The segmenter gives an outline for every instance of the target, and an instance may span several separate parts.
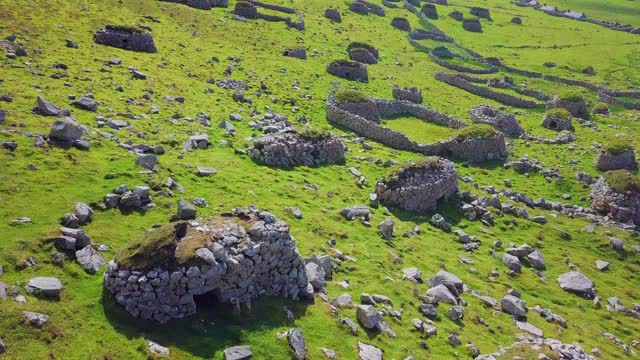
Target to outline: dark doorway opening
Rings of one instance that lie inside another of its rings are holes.
[[[210,309],[216,307],[216,305],[220,304],[219,297],[216,290],[213,290],[206,293],[199,295],[194,295],[194,303],[195,301],[197,311],[207,308]]]

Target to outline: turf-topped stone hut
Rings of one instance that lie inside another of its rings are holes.
[[[253,4],[247,1],[238,1],[235,6],[234,10],[234,14],[241,16],[248,19],[258,19],[258,11],[257,7]]]
[[[558,96],[554,96],[546,105],[545,110],[560,108],[567,110],[570,114],[576,117],[587,119],[589,115],[586,103],[583,97],[577,93],[571,92]]]
[[[610,114],[609,108],[607,104],[603,102],[597,102],[593,107],[591,113],[600,115],[607,116]]]
[[[599,170],[604,171],[625,169],[632,170],[637,168],[637,162],[636,162],[634,149],[629,142],[624,139],[617,138],[604,146],[603,147],[595,160],[595,165]]]
[[[376,64],[379,59],[379,54],[378,50],[372,46],[365,43],[355,42],[348,45],[347,50],[350,59],[356,61],[363,63],[370,64]]]
[[[94,35],[93,39],[95,43],[123,49],[141,52],[155,53],[157,52],[152,35],[145,31],[136,28],[130,27],[107,25],[107,26],[97,31]]]
[[[554,108],[545,112],[543,117],[542,126],[548,129],[556,131],[561,131],[565,130],[569,131],[573,131],[572,116],[568,111],[563,108]]]
[[[470,32],[482,32],[482,26],[479,20],[475,19],[463,19],[462,22],[462,28]]]
[[[289,133],[267,134],[253,141],[253,146],[248,149],[248,154],[252,159],[258,163],[270,166],[282,168],[290,168],[301,165],[308,166],[317,166],[325,164],[343,163],[344,159],[345,146],[342,141],[336,136],[329,133],[313,130],[305,130],[299,133]]]
[[[368,82],[368,73],[366,65],[360,62],[355,61],[343,60],[336,60],[329,64],[327,68],[327,72],[335,76],[343,78],[349,80],[353,80],[363,82]]]
[[[513,114],[500,111],[489,105],[479,105],[472,108],[469,112],[470,118],[476,123],[490,125],[494,127],[499,131],[510,137],[519,137],[524,131],[519,123]]]
[[[165,225],[148,232],[140,239],[118,253],[115,259],[110,262],[104,276],[104,286],[120,305],[133,316],[161,322],[194,314],[200,306],[210,306],[213,302],[228,303],[238,307],[261,296],[280,296],[295,299],[307,296],[310,292],[303,259],[296,248],[295,240],[290,234],[288,225],[268,212],[250,208],[246,210],[240,209],[202,221],[198,225],[181,222]]]
[[[325,12],[325,17],[335,22],[339,22],[338,23],[342,20],[340,12],[336,9],[326,9]]]
[[[442,144],[446,150],[446,155],[450,156],[474,163],[501,159],[507,156],[506,145],[504,139],[504,135],[491,126],[482,124],[474,124],[461,129],[455,137],[449,141]]]
[[[488,19],[490,20],[491,18],[489,9],[477,7],[472,7],[470,10],[470,14],[481,18]]]
[[[401,87],[396,84],[392,89],[392,95],[395,99],[409,101],[413,103],[419,104],[423,102],[422,92],[419,88],[415,87]]]
[[[422,6],[421,11],[427,18],[432,19],[438,19],[438,16],[436,6],[433,4],[427,3]]]
[[[411,31],[411,26],[407,18],[401,17],[397,17],[392,19],[391,24],[394,28],[405,31]]]
[[[376,194],[382,203],[407,211],[421,213],[435,210],[443,202],[457,194],[458,190],[457,174],[453,162],[437,157],[426,157],[417,163],[401,167],[393,171],[385,177],[376,183]]]
[[[597,211],[605,214],[616,221],[623,223],[632,223],[636,226],[640,226],[640,179],[630,172],[626,170],[613,170],[605,173],[600,177],[592,187],[591,192],[591,207]]]

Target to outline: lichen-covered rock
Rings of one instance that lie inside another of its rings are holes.
[[[307,135],[304,133],[299,134],[289,133],[280,133],[278,134],[267,134],[255,140],[252,147],[248,148],[248,155],[256,162],[270,166],[285,168],[289,168],[302,165],[307,166],[317,166],[325,164],[332,164],[344,162],[344,155],[345,147],[343,143],[337,136],[329,134]]]
[[[442,158],[430,157],[419,163],[401,168],[386,178],[379,181],[376,185],[376,193],[379,199],[384,203],[407,211],[420,212],[426,212],[434,210],[443,202],[447,200],[458,192],[457,174],[453,163]]]
[[[637,162],[635,158],[635,152],[633,147],[629,146],[627,149],[621,152],[615,152],[604,150],[600,152],[595,160],[595,165],[599,170],[604,171],[624,169],[632,170],[637,168]]]
[[[107,25],[107,26],[99,30],[95,33],[93,38],[96,43],[113,47],[142,52],[156,53],[157,51],[153,38],[151,34],[142,30],[130,27]]]
[[[513,114],[500,111],[489,105],[477,105],[468,112],[472,120],[477,123],[491,125],[501,132],[508,136],[515,137],[519,137],[524,131],[519,123]]]
[[[396,84],[393,87],[392,91],[392,95],[395,99],[400,100],[404,100],[412,102],[418,104],[422,103],[423,99],[421,90],[416,87],[401,87]]]
[[[260,296],[280,296],[297,299],[308,295],[308,283],[303,260],[295,245],[295,239],[289,234],[289,226],[271,214],[254,208],[240,209],[203,221],[196,225],[181,222],[170,224],[148,232],[142,240],[119,252],[115,260],[110,262],[104,276],[104,286],[120,305],[133,316],[162,322],[196,313],[198,303],[204,296],[237,306],[251,301]],[[196,251],[203,248],[209,251]]]
[[[368,73],[366,65],[362,63],[356,61],[340,60],[336,60],[329,64],[327,68],[327,72],[335,76],[349,80],[352,80],[364,82],[368,82]]]

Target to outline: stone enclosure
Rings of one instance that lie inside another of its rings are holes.
[[[362,63],[356,61],[342,60],[336,60],[329,64],[327,68],[327,72],[335,76],[349,80],[353,80],[363,82],[368,82],[368,73],[366,65]]]
[[[246,210],[241,209],[202,221],[198,225],[182,222],[165,225],[146,234],[142,242],[120,253],[116,259],[110,262],[104,276],[104,286],[120,305],[133,316],[165,323],[171,319],[184,317],[196,313],[199,306],[214,306],[215,302],[232,304],[237,307],[250,302],[260,296],[282,296],[293,299],[305,297],[313,292],[307,280],[304,261],[296,248],[295,240],[289,233],[289,225],[267,212],[250,208]]]
[[[435,210],[439,204],[453,196],[458,192],[457,174],[453,163],[445,159],[434,157],[427,157],[418,163],[403,167],[385,178],[378,181],[376,185],[376,193],[381,202],[403,210],[420,213]]]
[[[597,211],[605,214],[616,221],[623,223],[631,222],[637,226],[640,225],[640,192],[636,191],[621,191],[613,189],[607,181],[606,176],[602,176],[592,185],[591,194],[591,207]]]
[[[490,125],[508,136],[515,137],[519,137],[524,131],[513,114],[502,112],[488,105],[477,105],[468,112],[472,120],[477,123]]]

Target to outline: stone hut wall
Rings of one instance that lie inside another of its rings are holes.
[[[429,31],[422,29],[416,29],[415,31],[409,34],[410,38],[414,40],[420,40],[429,39],[437,41],[446,42],[453,42],[453,39],[445,34]]]
[[[334,61],[328,65],[327,70],[330,74],[346,79],[350,80],[354,80],[364,82],[368,82],[368,73],[366,65],[364,64],[353,61]]]
[[[592,187],[591,194],[591,207],[597,211],[605,214],[611,218],[621,223],[633,222],[636,226],[640,226],[640,194],[631,192],[619,193],[609,187],[604,177],[600,177]]]
[[[482,32],[482,27],[480,22],[476,19],[463,19],[462,21],[462,25],[463,29],[464,29],[471,32]]]
[[[180,3],[193,8],[204,10],[209,10],[215,7],[228,7],[228,0],[160,0],[162,1],[169,2]]]
[[[624,169],[632,170],[637,168],[637,162],[636,162],[634,149],[631,146],[628,150],[620,154],[612,154],[608,152],[604,151],[599,154],[595,160],[594,164],[599,170],[604,171]]]
[[[546,110],[557,108],[562,108],[567,110],[571,115],[582,118],[588,118],[589,115],[587,109],[585,100],[575,102],[561,99],[557,95],[546,104],[545,109]]]
[[[493,91],[484,87],[474,85],[467,81],[459,77],[455,74],[451,74],[439,72],[435,72],[435,78],[438,80],[467,91],[476,95],[491,99],[506,105],[523,108],[534,108],[542,105],[529,100],[522,99],[515,96],[499,92]]]
[[[406,18],[401,17],[397,17],[392,19],[391,24],[394,28],[405,31],[411,31],[411,26],[409,22]]]
[[[545,80],[557,82],[569,85],[583,87],[594,91],[598,91],[600,88],[596,85],[589,83],[585,81],[570,79],[568,79],[552,75],[544,75],[543,77]]]
[[[471,14],[478,17],[487,19],[491,19],[489,10],[487,9],[476,7],[472,7],[470,11]]]
[[[157,52],[152,35],[151,34],[134,28],[130,28],[113,26],[107,26],[104,28],[100,29],[95,33],[93,38],[95,43],[133,51],[155,53]]]
[[[624,92],[601,89],[598,94],[598,99],[603,102],[610,104],[618,105],[628,109],[636,110],[640,110],[640,100],[638,102],[634,102],[624,101],[616,98],[622,96],[636,98],[640,99],[640,93],[640,92]]]
[[[394,85],[392,89],[392,95],[395,99],[400,100],[409,101],[413,103],[419,104],[423,102],[422,93],[420,89],[413,87],[406,88],[404,87],[399,87],[398,85]]]
[[[477,68],[472,68],[457,64],[451,63],[439,57],[435,54],[432,49],[429,53],[430,58],[439,65],[452,70],[476,74],[489,74],[498,72],[499,68],[495,66],[491,66],[487,69]]]
[[[296,247],[294,238],[290,235],[288,225],[268,212],[259,212],[253,208],[246,211],[236,210],[234,215],[246,221],[251,218],[251,226],[248,231],[236,223],[225,223],[220,226],[197,227],[194,231],[212,235],[217,238],[221,234],[229,237],[210,245],[208,261],[198,265],[180,266],[175,268],[159,266],[143,270],[133,270],[125,268],[114,261],[110,262],[104,275],[104,286],[115,298],[116,302],[125,308],[132,316],[164,323],[171,319],[181,318],[195,313],[197,309],[195,295],[212,294],[220,302],[238,305],[250,302],[260,296],[282,296],[293,299],[307,296],[309,285],[305,271],[304,261]]]
[[[444,156],[450,156],[473,163],[496,160],[505,158],[508,155],[503,135],[499,134],[498,136],[482,139],[470,139],[460,142],[454,139],[441,143],[446,151]]]
[[[435,210],[439,204],[457,194],[458,190],[457,174],[453,163],[444,159],[438,159],[441,169],[428,169],[420,166],[403,168],[389,183],[381,179],[376,185],[376,194],[382,203],[407,211],[416,212],[420,213]]]
[[[519,123],[513,114],[500,111],[488,105],[477,105],[468,112],[472,120],[477,123],[490,125],[508,136],[517,137],[523,134],[524,131]]]
[[[248,155],[256,162],[264,165],[282,168],[290,168],[301,165],[308,166],[317,166],[325,164],[332,164],[344,162],[344,157],[345,147],[343,143],[338,137],[334,135],[312,139],[308,139],[296,134],[267,134],[255,140],[252,147],[248,148]]]

